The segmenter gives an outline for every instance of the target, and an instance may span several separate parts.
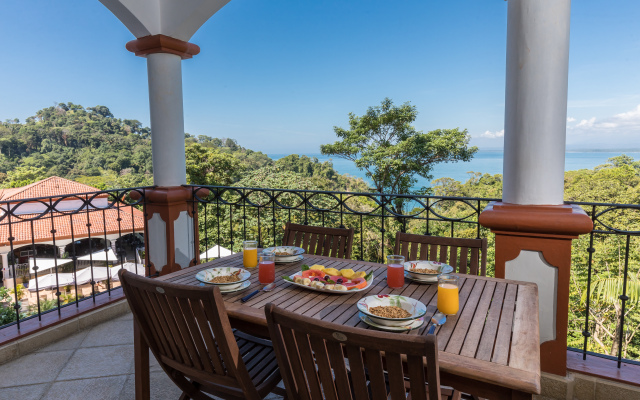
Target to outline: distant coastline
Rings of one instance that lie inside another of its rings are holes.
[[[436,165],[432,173],[434,180],[446,177],[463,182],[470,178],[470,172],[475,172],[493,174],[503,174],[503,150],[480,150],[470,162],[442,164]],[[585,169],[592,169],[599,165],[605,164],[609,158],[625,154],[640,161],[640,149],[632,151],[626,149],[620,151],[590,150],[584,151],[570,150],[566,151],[565,166],[566,171]],[[299,154],[311,157],[316,157],[321,161],[332,161],[335,170],[342,174],[347,174],[367,180],[365,172],[360,170],[350,161],[334,157],[325,156],[317,153]],[[417,186],[430,186],[430,182],[420,177]],[[267,154],[274,160],[284,157],[290,154]]]

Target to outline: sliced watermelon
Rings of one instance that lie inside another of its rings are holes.
[[[309,269],[310,270],[302,271],[302,277],[311,279],[316,277],[320,278],[324,278],[325,274],[321,271],[317,270],[313,270]]]
[[[366,287],[367,285],[367,281],[363,278],[355,278],[350,281],[355,285],[355,287],[358,289],[362,289]]]

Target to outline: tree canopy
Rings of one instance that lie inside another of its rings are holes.
[[[470,137],[466,130],[452,129],[439,129],[424,133],[416,130],[412,125],[418,114],[416,107],[407,102],[400,106],[394,105],[391,99],[385,98],[379,106],[370,107],[362,117],[349,113],[349,129],[334,126],[334,132],[340,140],[334,143],[321,146],[321,153],[327,155],[334,155],[354,162],[357,167],[366,172],[366,176],[372,180],[376,191],[383,193],[405,194],[413,192],[412,188],[417,181],[416,175],[432,180],[431,170],[435,164],[446,162],[469,161],[478,148],[468,146]],[[428,189],[422,188],[422,193]]]

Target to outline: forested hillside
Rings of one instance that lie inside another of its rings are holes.
[[[136,120],[116,118],[106,106],[85,107],[68,102],[59,104],[40,110],[23,122],[14,119],[0,122],[0,187],[18,187],[54,175],[78,181],[102,189],[152,185],[151,131]],[[255,173],[269,167],[271,172],[294,174],[296,180],[305,181],[306,186],[318,189],[345,189],[352,186],[357,181],[360,188],[365,187],[363,181],[342,176],[337,173],[330,162],[320,162],[314,158],[291,155],[275,162],[265,154],[244,148],[233,139],[225,138],[214,138],[203,135],[196,136],[186,133],[185,138],[188,182],[196,184],[230,185],[246,177],[247,172]]]

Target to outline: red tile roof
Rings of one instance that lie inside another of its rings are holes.
[[[19,200],[42,197],[51,197],[59,195],[93,192],[99,191],[99,189],[80,183],[55,176],[42,180],[23,187],[7,189],[0,189],[0,201]]]
[[[73,236],[74,240],[85,238],[91,233],[91,237],[104,239],[105,229],[107,234],[118,234],[120,230],[123,235],[134,232],[144,234],[144,217],[142,211],[129,206],[121,206],[119,213],[117,208],[111,208],[103,210],[97,209],[85,210],[76,214],[52,213],[56,239],[71,239],[71,225],[73,220]],[[14,238],[14,248],[32,243],[31,222],[25,220],[39,216],[41,214],[24,214],[17,217],[11,216],[11,232]],[[53,237],[51,214],[47,214],[33,221],[34,239],[36,243],[51,242]],[[9,246],[9,229],[8,218],[4,218],[0,226],[0,247]],[[90,227],[87,227],[87,214],[89,214]],[[119,214],[121,219],[119,227],[117,219]]]

